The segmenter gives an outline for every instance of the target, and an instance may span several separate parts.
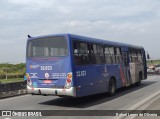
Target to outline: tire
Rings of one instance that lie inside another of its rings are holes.
[[[136,86],[140,86],[141,84],[142,77],[142,73],[139,73],[139,78],[137,83],[136,81]]]
[[[111,79],[109,83],[109,91],[108,92],[109,96],[113,96],[116,92],[116,87],[115,83],[117,83],[113,80],[115,79]]]

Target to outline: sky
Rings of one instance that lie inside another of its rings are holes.
[[[8,62],[12,63],[18,63],[25,62],[26,49],[27,35],[36,36],[61,33],[68,33],[90,37],[126,43],[143,46],[148,53],[149,53],[151,58],[160,58],[160,0],[0,0],[0,63],[4,63]]]

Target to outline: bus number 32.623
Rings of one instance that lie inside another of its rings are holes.
[[[76,71],[76,75],[77,77],[86,76],[86,71]]]

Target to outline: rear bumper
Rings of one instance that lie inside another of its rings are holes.
[[[39,95],[43,94],[41,95],[45,94],[50,95],[65,96],[69,96],[76,97],[76,88],[74,87],[72,87],[68,89],[59,89],[45,88],[32,88],[28,86],[27,85],[27,89],[28,93],[33,94],[41,94]]]

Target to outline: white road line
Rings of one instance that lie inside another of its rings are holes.
[[[159,96],[158,95],[160,95],[160,90],[158,90],[158,91],[154,93],[148,97],[142,100],[129,108],[126,110],[136,110],[141,109],[141,110],[143,109],[139,107],[143,106],[145,103],[148,103],[148,107],[150,105],[155,101],[159,99]],[[112,118],[115,119],[132,119],[136,117],[134,116],[122,117],[120,116],[118,117]],[[158,96],[158,98],[156,98],[152,101],[149,100],[151,100],[155,97],[157,97]],[[150,101],[150,102],[149,103],[149,101]],[[144,109],[145,109],[145,108],[144,107]]]
[[[137,109],[144,104],[153,98],[159,95],[160,95],[160,90],[158,90],[158,91],[154,93],[148,97],[142,100],[129,108],[126,110],[133,110]]]
[[[150,80],[155,79],[159,77],[160,79],[160,76],[156,76],[152,77],[154,76],[151,77],[147,76],[150,77],[145,80]]]

